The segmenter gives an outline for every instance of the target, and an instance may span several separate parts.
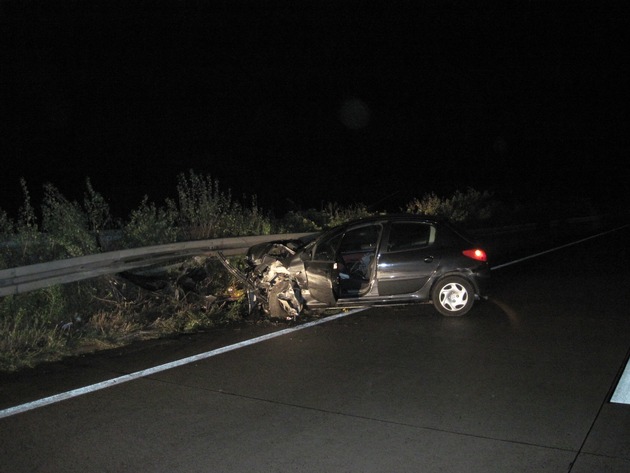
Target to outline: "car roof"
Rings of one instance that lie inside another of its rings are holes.
[[[473,242],[476,240],[469,235],[466,231],[455,224],[447,220],[433,216],[429,216],[424,214],[398,213],[388,214],[375,215],[349,221],[328,229],[325,233],[333,232],[345,229],[352,226],[366,224],[381,222],[410,221],[423,222],[435,224],[447,228],[469,242]]]
[[[440,219],[426,215],[405,213],[398,213],[396,214],[390,214],[376,215],[353,220],[343,223],[334,228],[353,226],[359,224],[386,221],[408,220],[436,223],[446,223]]]

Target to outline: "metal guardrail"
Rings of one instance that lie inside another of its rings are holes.
[[[203,255],[213,255],[220,251],[227,256],[243,254],[253,245],[274,240],[285,240],[314,235],[310,233],[281,234],[258,236],[222,238],[184,242],[107,252],[79,257],[0,270],[0,296],[22,293],[58,284],[62,284],[164,263],[175,259]],[[538,226],[535,222],[495,228],[479,229],[471,233],[476,236],[496,236],[514,234],[526,231],[535,231]],[[601,216],[589,216],[549,222],[550,227],[590,223],[594,229],[601,226]]]
[[[293,239],[311,235],[314,233],[294,233],[288,234],[224,238],[184,242],[114,251],[0,270],[0,296],[23,293],[58,284],[62,284],[155,265],[176,259],[201,255],[213,255],[220,251],[225,255],[238,255],[245,254],[248,248],[254,245],[274,240]]]

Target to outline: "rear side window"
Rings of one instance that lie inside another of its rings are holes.
[[[391,226],[387,249],[389,252],[414,249],[426,247],[434,243],[436,234],[436,228],[431,224],[419,222],[394,222]]]

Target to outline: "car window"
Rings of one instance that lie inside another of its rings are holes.
[[[378,243],[381,227],[380,225],[369,225],[356,228],[346,232],[341,243],[340,253],[359,251],[364,251],[375,250]]]
[[[425,247],[434,243],[436,234],[436,228],[431,224],[420,222],[395,222],[391,225],[388,245],[387,247],[388,251],[396,251],[414,249]]]
[[[313,255],[313,260],[320,261],[334,261],[339,243],[343,234],[336,234],[318,242]]]
[[[373,272],[376,253],[383,227],[379,224],[373,225],[364,225],[359,227],[353,228],[345,233],[340,244],[337,261],[339,265],[340,274],[345,274],[347,280],[362,281],[369,281]]]

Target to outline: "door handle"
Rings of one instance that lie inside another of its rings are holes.
[[[434,258],[433,256],[427,256],[429,257],[425,257],[424,260],[425,263],[429,263],[433,262]]]

